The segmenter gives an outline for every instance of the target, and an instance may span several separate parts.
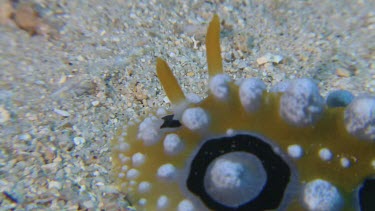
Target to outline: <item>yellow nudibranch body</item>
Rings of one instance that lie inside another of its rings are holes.
[[[176,210],[180,211],[229,210],[368,210],[374,209],[375,176],[375,97],[368,95],[353,97],[344,90],[331,95],[326,100],[321,97],[317,85],[310,79],[298,79],[281,83],[267,91],[265,84],[260,80],[255,78],[232,81],[230,77],[223,73],[220,45],[220,26],[219,17],[215,15],[209,25],[206,38],[207,57],[209,76],[209,94],[207,98],[201,99],[194,95],[185,95],[182,91],[166,62],[157,58],[157,74],[173,106],[171,110],[160,108],[149,114],[137,124],[129,124],[120,129],[112,142],[113,160],[113,173],[117,186],[127,195],[132,207],[138,210]]]

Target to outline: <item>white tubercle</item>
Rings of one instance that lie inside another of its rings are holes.
[[[189,200],[185,199],[183,200],[178,204],[177,211],[195,211],[195,209],[193,203]]]
[[[173,180],[175,178],[176,174],[176,169],[172,164],[168,163],[159,167],[157,171],[157,177],[163,180]]]
[[[263,93],[266,89],[266,87],[264,83],[259,79],[255,78],[251,78],[243,81],[240,85],[239,92],[240,100],[242,104],[242,105],[247,112],[253,112],[257,111],[260,107],[262,102],[261,98],[262,98]]]
[[[229,89],[228,82],[232,81],[231,80],[229,76],[224,74],[219,74],[217,75],[216,75],[210,80],[209,84],[209,88],[211,92],[217,99],[221,100],[225,100],[228,98],[229,94]]]
[[[331,151],[327,148],[323,148],[319,150],[319,157],[324,161],[328,161],[332,159],[333,157],[333,155]]]
[[[182,141],[178,135],[171,133],[173,134],[168,134],[165,138],[163,143],[164,149],[165,152],[170,155],[176,155],[180,153],[184,148],[184,145]]]
[[[288,154],[289,156],[296,159],[301,158],[303,155],[303,150],[301,146],[296,144],[295,144],[288,146],[288,150],[287,148]]]
[[[144,164],[146,157],[145,159],[145,155],[142,155],[144,154],[137,152],[139,153],[135,153],[132,157],[132,160],[133,166],[138,167],[142,165],[143,164]]]
[[[189,108],[184,111],[182,117],[182,124],[191,130],[197,130],[202,129],[208,126],[209,124],[209,117],[205,110],[199,107],[195,107],[193,108]]]
[[[157,201],[157,210],[164,210],[168,208],[169,206],[169,198],[167,196],[163,195],[159,197]]]

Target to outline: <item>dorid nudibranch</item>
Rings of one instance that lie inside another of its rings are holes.
[[[367,95],[355,97],[346,91],[334,91],[325,101],[319,93],[318,86],[310,79],[299,79],[283,82],[267,91],[266,87],[260,79],[250,79],[235,81],[223,73],[222,62],[219,39],[220,29],[219,17],[215,15],[209,25],[206,38],[207,57],[209,76],[209,96],[202,100],[192,97],[185,96],[167,64],[164,60],[157,58],[157,74],[169,99],[173,105],[173,110],[159,110],[145,117],[138,125],[129,125],[119,130],[118,134],[112,142],[113,159],[113,173],[118,187],[129,196],[129,199],[137,210],[177,210],[181,211],[228,210],[369,210],[375,203],[372,199],[375,189],[375,97]]]

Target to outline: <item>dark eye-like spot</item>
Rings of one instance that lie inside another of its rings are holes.
[[[163,128],[176,128],[181,126],[181,124],[179,120],[177,120],[173,119],[174,115],[172,114],[173,115],[168,115],[161,118],[164,120],[164,121],[162,125],[160,126],[161,130]]]
[[[274,147],[260,138],[249,134],[239,134],[231,137],[221,137],[209,140],[205,142],[192,161],[189,175],[187,179],[187,186],[190,191],[199,197],[204,204],[210,209],[226,211],[235,210],[266,210],[279,208],[282,204],[283,198],[291,179],[291,169],[283,157],[274,151]]]

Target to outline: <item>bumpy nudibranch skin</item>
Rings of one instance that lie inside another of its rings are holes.
[[[113,172],[117,186],[125,193],[135,210],[176,210],[181,211],[226,210],[373,210],[375,183],[373,177],[375,173],[375,97],[368,95],[355,97],[346,91],[333,92],[325,101],[320,94],[317,85],[310,79],[299,79],[283,82],[267,91],[265,84],[260,79],[246,79],[236,82],[223,73],[219,40],[220,26],[219,17],[215,15],[208,28],[206,43],[208,67],[210,77],[208,97],[200,100],[196,97],[185,97],[166,62],[157,58],[157,74],[173,106],[172,110],[159,109],[147,116],[137,124],[129,124],[120,129],[112,142],[113,159]]]

